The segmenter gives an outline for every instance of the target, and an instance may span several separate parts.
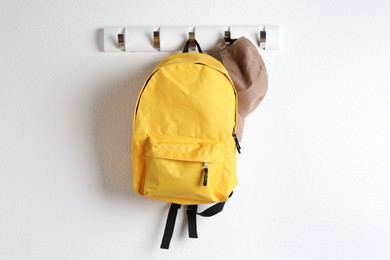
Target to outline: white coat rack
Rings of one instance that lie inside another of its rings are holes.
[[[154,52],[158,51],[169,52],[176,52],[182,50],[186,41],[190,38],[190,48],[195,50],[195,39],[198,41],[204,51],[215,51],[219,49],[221,41],[224,40],[226,44],[230,44],[232,39],[236,39],[242,36],[246,37],[256,46],[261,50],[279,50],[279,27],[270,25],[262,25],[260,26],[202,26],[190,27],[186,26],[172,27],[126,27],[104,28],[104,52]]]

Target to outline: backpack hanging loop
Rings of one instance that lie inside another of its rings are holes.
[[[195,37],[195,33],[193,32],[189,32],[189,39],[188,39],[182,52],[184,53],[188,53],[189,51],[190,50],[195,51],[197,47],[199,53],[203,53],[203,52],[200,46]]]

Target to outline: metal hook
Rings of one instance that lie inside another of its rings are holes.
[[[124,34],[118,34],[117,36],[118,48],[123,51],[125,51],[125,45],[124,38]]]
[[[231,32],[229,31],[225,31],[224,34],[224,39],[225,45],[229,46],[229,44],[230,46],[232,42],[231,37]]]
[[[160,35],[159,31],[153,31],[153,45],[156,50],[160,51]]]
[[[195,37],[195,33],[193,32],[189,32],[189,48],[193,51],[197,50],[196,49],[196,46],[195,41],[196,41]]]
[[[264,50],[265,50],[266,46],[266,31],[264,26],[263,28],[260,32],[260,38],[259,47]]]

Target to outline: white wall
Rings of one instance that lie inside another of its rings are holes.
[[[324,259],[390,259],[390,46],[389,22],[390,3],[386,1],[286,1],[223,0],[202,2],[129,0],[93,1],[50,1],[46,0],[20,1],[2,0],[0,4],[0,232],[0,259]],[[168,204],[140,198],[131,191],[130,139],[133,107],[136,96],[145,78],[166,54],[145,53],[113,54],[99,52],[98,29],[109,26],[140,25],[222,25],[275,24],[281,27],[281,51],[263,54],[270,77],[269,92],[259,109],[248,118],[238,169],[240,184],[222,214],[210,219],[199,219],[199,240],[187,239],[183,212],[179,212],[177,228],[169,251],[159,249]]]

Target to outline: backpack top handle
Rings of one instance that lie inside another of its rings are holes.
[[[195,33],[193,32],[189,32],[189,39],[188,39],[182,52],[184,53],[188,53],[190,45],[194,47],[192,48],[195,49],[195,45],[197,48],[199,53],[203,53],[203,52],[199,44],[196,40],[195,37]]]

